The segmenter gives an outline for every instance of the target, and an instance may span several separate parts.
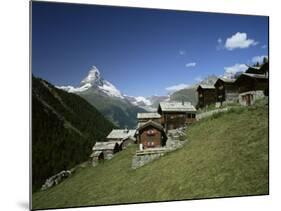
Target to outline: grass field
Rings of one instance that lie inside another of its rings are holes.
[[[33,194],[33,209],[46,208],[112,204],[152,201],[161,201],[181,199],[209,198],[214,197],[269,194],[268,176],[268,109],[263,103],[247,108],[236,108],[224,113],[220,113],[200,121],[189,128],[187,133],[188,143],[180,150],[167,154],[160,159],[140,168],[135,170],[131,169],[131,159],[137,147],[133,146],[117,154],[113,159],[95,167],[86,167],[77,171],[72,177],[51,189]]]

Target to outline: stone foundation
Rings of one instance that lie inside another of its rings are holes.
[[[136,169],[142,166],[143,166],[148,163],[152,162],[152,161],[157,159],[164,155],[164,153],[155,153],[155,154],[139,155],[137,155],[133,156],[132,163],[132,169]]]

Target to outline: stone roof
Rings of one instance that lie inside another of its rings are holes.
[[[162,125],[152,120],[150,120],[141,125],[137,128],[137,132],[138,132],[147,127],[147,126],[151,126],[157,129],[162,132],[162,135],[163,133],[164,137],[167,137],[163,127]]]
[[[100,151],[93,151],[91,155],[89,156],[92,157],[97,157],[102,153],[104,152]]]
[[[249,65],[245,65],[249,68],[258,70],[262,67],[251,66]]]
[[[163,129],[162,125],[154,121],[150,120],[140,125],[137,129],[138,131],[146,127],[151,125],[152,126],[153,126],[158,129],[160,130],[164,130]]]
[[[150,119],[161,118],[161,115],[157,113],[138,113],[137,115],[137,119]]]
[[[176,112],[195,112],[196,110],[194,106],[189,102],[160,102],[159,106],[161,109],[161,110],[165,112],[165,111]]]
[[[245,73],[243,73],[239,76],[245,75],[243,76],[247,76],[253,78],[264,79],[268,79],[268,75],[260,74]]]
[[[202,84],[198,85],[197,91],[200,86],[202,89],[215,89],[215,86],[213,85],[208,85]]]
[[[217,80],[222,80],[223,82],[230,83],[234,83],[235,81],[235,79],[231,79],[222,77]]]
[[[134,137],[136,130],[134,129],[113,129],[107,137],[107,139],[123,139],[127,138],[131,136],[132,137]]]
[[[93,146],[92,150],[95,151],[111,150],[113,150],[115,147],[117,143],[118,146],[118,143],[113,141],[108,141],[110,142],[95,142],[97,143]]]

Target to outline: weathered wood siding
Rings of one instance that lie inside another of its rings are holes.
[[[217,100],[218,102],[222,102],[225,101],[225,87],[223,82],[222,81],[218,81],[215,86],[216,88],[217,96]]]
[[[261,90],[265,92],[265,94],[268,93],[268,79],[264,79],[248,78],[247,79],[246,77],[240,80],[239,81],[239,93],[242,93],[250,91],[254,91]]]
[[[238,101],[238,87],[233,83],[226,83],[222,81],[218,81],[215,86],[216,88],[217,101],[219,102],[230,101]]]
[[[154,128],[151,126],[150,126],[141,131],[142,132],[138,135],[140,136],[139,141],[143,146],[144,149],[148,148],[161,147],[162,145],[162,136],[161,131],[157,130],[159,129]]]
[[[206,106],[207,105],[213,104],[217,101],[216,90],[217,89],[204,89],[200,88],[199,90],[198,88],[198,103],[197,107],[200,108],[202,108]]]
[[[196,120],[196,115],[195,113],[191,113],[181,112],[183,113],[178,112],[176,113],[163,113],[164,120],[164,124],[163,125],[166,130],[174,129],[186,126],[186,124],[190,124],[195,122]]]

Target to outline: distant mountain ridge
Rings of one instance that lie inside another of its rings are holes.
[[[210,75],[201,81],[187,88],[179,90],[169,95],[159,96],[151,96],[147,97],[141,96],[129,96],[124,94],[111,83],[103,78],[100,72],[96,66],[92,66],[88,73],[88,75],[81,80],[79,87],[67,86],[63,86],[57,87],[71,93],[74,93],[80,95],[93,105],[101,112],[111,121],[120,127],[128,127],[132,128],[136,126],[136,116],[138,112],[155,112],[160,101],[166,101],[183,101],[182,100],[191,102],[195,106],[198,102],[196,89],[199,84],[213,85],[216,81],[218,77],[214,75]]]
[[[45,179],[63,170],[69,169],[82,162],[88,159],[92,147],[96,141],[102,141],[115,126],[102,115],[99,111],[78,95],[66,92],[57,88],[46,81],[32,76],[32,182],[33,190],[38,189],[45,181]]]
[[[154,112],[156,111],[159,104],[159,102],[165,101],[169,101],[170,100],[170,96],[169,95],[165,96],[160,96],[152,95],[154,96],[144,97],[140,96],[136,97],[130,96],[125,96],[125,98],[133,104],[144,109],[149,112]]]

